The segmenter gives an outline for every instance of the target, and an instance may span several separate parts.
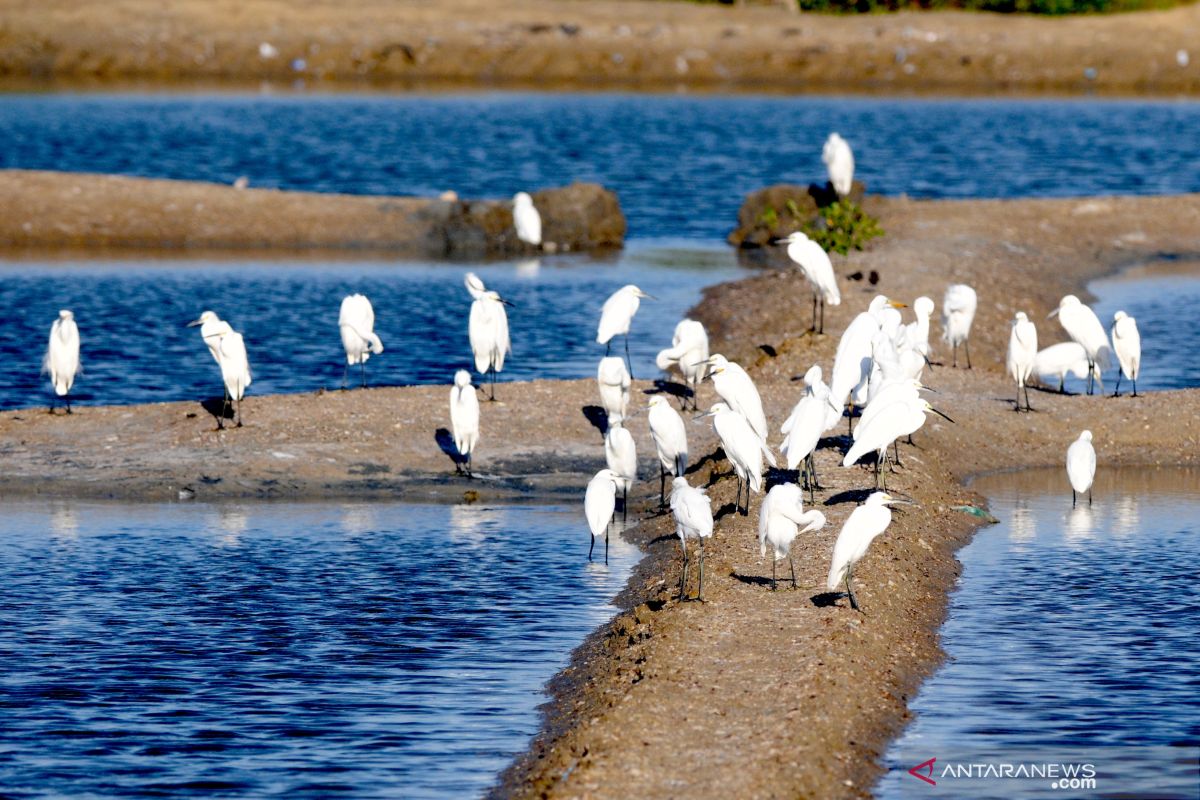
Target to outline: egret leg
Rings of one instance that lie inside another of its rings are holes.
[[[1026,411],[1032,411],[1028,395],[1028,388],[1027,384],[1023,384],[1023,390],[1025,398]]]
[[[797,588],[797,581],[795,572],[794,561],[792,555],[789,550],[789,562],[790,566],[793,589]]]
[[[489,400],[493,402],[496,400],[495,394],[496,376],[496,371],[493,365],[490,369],[491,374],[491,378],[490,395]]]
[[[607,358],[610,354],[611,346],[611,338],[606,344],[606,356]]]
[[[771,590],[776,591],[777,560],[772,556],[772,569]]]
[[[364,358],[360,363],[360,376],[361,380],[360,387],[362,388],[366,388],[367,384],[365,372],[365,367],[366,359]]]
[[[606,526],[605,537],[605,565],[608,566],[609,537],[609,530]]]
[[[1060,385],[1059,394],[1065,394],[1065,373],[1060,374]]]
[[[852,436],[852,424],[854,409],[854,403],[853,399],[851,399],[848,406],[847,423],[848,421],[848,435]]]
[[[894,458],[894,462],[895,466],[902,466],[899,455],[898,448],[898,440],[893,440]]]
[[[1074,489],[1072,489],[1072,508],[1076,508],[1077,498],[1076,493]]]
[[[349,363],[347,362],[344,366],[344,371],[342,385],[342,390],[348,390],[348,371]]]
[[[860,608],[852,588],[851,577],[851,569],[848,567],[846,578],[847,593],[853,610],[859,611]]]
[[[964,340],[963,344],[965,350],[967,362],[967,370],[972,368],[970,356],[969,351],[969,340]]]
[[[665,479],[666,471],[660,461],[660,504],[659,508],[662,509],[666,507],[665,498]]]
[[[595,538],[594,534],[589,538],[591,539],[589,549],[588,557],[588,561],[591,562],[592,560],[592,556],[594,548]]]
[[[1134,379],[1131,379],[1133,384],[1133,391],[1132,396],[1134,397],[1138,397],[1136,386],[1136,378],[1132,378]]]
[[[1123,374],[1123,370],[1118,370],[1118,378],[1116,386],[1114,390],[1113,397],[1119,397],[1119,389],[1121,381]]]
[[[623,521],[627,521],[628,489],[627,487],[623,489],[622,504],[622,509]]]
[[[809,331],[816,332],[817,330],[817,318],[818,298],[816,293],[814,290],[812,298],[812,324]]]
[[[629,370],[631,380],[635,379],[634,378],[629,351],[628,340],[628,332],[624,336],[625,351],[628,370]]]
[[[1088,494],[1088,500],[1089,508],[1092,504],[1092,489],[1093,488],[1089,487]]]
[[[468,477],[473,477],[473,457],[471,453],[468,453],[466,462],[467,466],[467,473]]]
[[[1015,411],[1019,413],[1021,410],[1020,392],[1021,386],[1018,381],[1017,388],[1017,394],[1015,404]]]
[[[688,555],[685,541],[680,538],[680,544],[683,562],[680,579],[679,598],[681,601],[685,599],[685,591],[688,563]]]
[[[240,409],[241,399],[239,398],[236,402],[236,427],[240,428],[243,426],[242,417]]]
[[[952,366],[957,369],[957,342],[953,346],[953,362]]]
[[[823,334],[823,323],[825,302],[823,297],[820,302],[820,323],[818,333]]]
[[[66,410],[66,412],[68,415],[73,413],[71,406],[70,394],[64,395],[64,399]]]
[[[705,549],[703,543],[703,538],[700,538],[699,573],[699,582],[697,600],[703,601],[704,562]]]

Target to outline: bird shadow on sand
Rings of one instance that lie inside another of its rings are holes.
[[[765,478],[764,492],[768,492],[777,485],[792,483],[800,484],[801,480],[800,471],[781,468],[773,468],[768,468]]]
[[[231,421],[235,419],[235,411],[233,403],[226,400],[224,396],[219,397],[211,397],[201,400],[200,404],[204,411],[211,415],[216,422],[221,423],[227,420]]]
[[[608,419],[606,411],[601,406],[591,405],[586,405],[581,408],[582,414],[589,423],[600,432],[601,436],[606,436],[608,429]]]
[[[682,403],[686,400],[691,400],[693,393],[686,385],[677,382],[661,379],[655,379],[653,388],[644,389],[643,394],[647,395],[666,394],[671,396]]]
[[[740,574],[735,571],[730,573],[730,577],[744,584],[769,587],[771,583],[771,577],[755,575],[746,575]],[[787,581],[790,589],[790,575]]]
[[[824,506],[832,506],[847,503],[852,503],[861,504],[876,490],[872,488],[870,489],[853,489],[840,492],[831,496],[823,502]]]
[[[826,449],[835,449],[844,454],[850,449],[853,439],[848,435],[834,435],[836,436],[823,437],[818,440],[817,450]]]
[[[439,447],[451,460],[457,469],[466,463],[466,459],[459,451],[453,437],[451,431],[445,428],[438,428],[435,432],[435,440]]]
[[[652,545],[669,541],[678,541],[678,535],[673,531],[667,534],[662,534],[649,541],[647,544]]]
[[[846,594],[839,592],[823,592],[812,596],[810,599],[814,606],[819,607],[833,607],[837,606],[839,600],[844,598]]]
[[[714,521],[719,520],[731,514],[738,515],[740,514],[735,503],[726,503],[717,510],[713,517]]]

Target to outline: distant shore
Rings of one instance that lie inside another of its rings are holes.
[[[673,89],[744,91],[994,94],[1088,93],[1167,96],[1200,94],[1200,5],[1124,14],[1051,17],[948,11],[858,15],[791,14],[781,8],[625,0],[540,0],[427,2],[383,0],[281,4],[263,0],[180,0],[167,4],[144,0],[115,4],[94,0],[54,5],[37,0],[0,0],[0,83],[15,88],[55,85],[178,85],[182,83],[303,83],[306,87],[451,88],[505,87],[654,90]]]

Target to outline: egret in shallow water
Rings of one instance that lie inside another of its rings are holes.
[[[1086,380],[1093,371],[1088,360],[1086,350],[1076,342],[1066,342],[1052,345],[1039,351],[1034,359],[1033,372],[1043,384],[1052,385],[1054,378],[1058,380],[1060,393],[1065,393],[1065,377],[1070,374],[1079,379]],[[1101,374],[1095,370],[1095,377],[1102,387]]]
[[[606,356],[610,354],[612,337],[619,335],[624,336],[627,368],[632,376],[632,369],[628,346],[628,335],[632,320],[640,305],[640,299],[656,299],[635,285],[629,284],[614,292],[603,304],[596,342],[606,345]]]
[[[605,454],[608,467],[617,477],[617,488],[621,491],[623,519],[627,517],[628,492],[637,475],[637,459],[635,442],[631,432],[623,426],[623,417],[615,415],[609,418],[609,427],[605,436]]]
[[[374,332],[375,317],[372,305],[367,297],[357,293],[345,297],[341,303],[339,315],[339,327],[346,358],[342,388],[347,388],[349,366],[360,365],[361,377],[361,386],[366,387],[365,365],[371,354],[381,354],[384,348],[380,339]]]
[[[530,195],[525,192],[517,192],[513,198],[513,215],[514,225],[518,238],[525,243],[539,247],[542,243],[542,221]]]
[[[859,605],[853,592],[852,581],[853,568],[865,555],[872,541],[886,530],[893,518],[890,506],[907,501],[897,499],[884,492],[877,491],[871,494],[862,505],[854,509],[845,522],[835,544],[827,584],[829,591],[837,591],[844,581],[852,608],[859,611]]]
[[[600,400],[610,424],[614,418],[624,418],[627,414],[631,385],[631,377],[621,358],[608,356],[601,359],[598,366],[597,377]]]
[[[1140,369],[1141,341],[1135,318],[1122,311],[1116,311],[1111,330],[1112,345],[1120,367],[1114,396],[1118,396],[1122,374],[1133,382],[1133,397],[1137,397],[1136,382]]]
[[[468,476],[472,475],[473,453],[479,437],[480,411],[475,387],[471,384],[470,374],[465,370],[458,370],[455,375],[454,384],[450,391],[450,414],[456,449],[465,463],[465,471]],[[464,465],[460,462],[456,462],[456,470],[462,471]]]
[[[813,313],[811,330],[823,334],[823,319],[825,305],[838,306],[841,301],[840,293],[831,261],[825,250],[816,242],[810,239],[803,232],[797,231],[779,241],[787,245],[786,252],[790,259],[799,267],[812,288],[813,296]],[[820,307],[820,323],[817,316],[818,303]]]
[[[703,380],[707,366],[706,362],[709,357],[709,346],[707,334],[702,323],[689,319],[684,319],[677,324],[674,331],[672,347],[658,352],[655,365],[664,372],[672,367],[678,368],[691,392],[692,408],[697,409],[698,385]],[[684,408],[688,407],[685,399]]]
[[[765,441],[769,433],[760,395],[752,379],[741,366],[728,360],[722,354],[713,354],[707,361],[708,376],[712,379],[715,390],[727,406],[742,415],[761,439]]]
[[[236,427],[243,426],[240,404],[248,387],[252,382],[244,340],[241,334],[233,330],[231,326],[210,310],[205,310],[198,319],[188,323],[189,327],[200,326],[202,338],[219,366],[224,386],[224,402],[218,418],[218,428],[223,430],[225,414],[231,403],[236,407]]]
[[[1088,505],[1092,505],[1092,488],[1096,467],[1096,455],[1092,441],[1092,433],[1088,430],[1084,430],[1077,439],[1067,449],[1066,464],[1069,481],[1072,487],[1072,508],[1076,505],[1078,495],[1086,491],[1088,495]]]
[[[822,160],[827,169],[830,183],[841,198],[848,195],[852,189],[855,164],[852,150],[846,140],[834,131],[828,137],[823,147]]]
[[[767,545],[771,545],[773,551],[771,589],[776,590],[777,562],[785,557],[789,560],[793,589],[797,586],[794,564],[791,553],[791,545],[798,534],[818,531],[826,525],[826,519],[823,513],[817,510],[803,511],[802,494],[800,487],[792,483],[775,485],[767,494],[760,507],[759,528],[760,557],[766,555]]]
[[[964,284],[955,284],[948,287],[943,300],[943,339],[953,348],[953,366],[957,367],[957,348],[961,343],[966,350],[967,368],[971,368],[969,349],[969,336],[977,306],[977,296],[975,290]]]
[[[683,560],[680,582],[680,600],[686,599],[685,592],[689,562],[687,543],[689,539],[697,539],[699,546],[699,583],[696,599],[703,601],[704,561],[704,541],[712,536],[714,524],[710,501],[703,489],[690,486],[684,477],[676,477],[673,482],[670,505],[676,525],[676,532],[679,537]]]
[[[1028,397],[1027,380],[1033,372],[1038,351],[1037,328],[1024,312],[1017,312],[1011,327],[1007,353],[1006,364],[1009,375],[1016,381],[1017,395],[1015,409],[1018,413],[1021,409],[1021,394],[1024,393],[1026,411],[1032,411]]]
[[[688,461],[688,446],[684,421],[663,395],[654,395],[648,402],[648,424],[655,447],[660,466],[660,506],[665,506],[665,477],[668,473],[676,477],[684,477]]]
[[[608,563],[608,549],[609,531],[615,512],[617,485],[620,478],[611,470],[606,468],[601,470],[589,481],[585,494],[585,513],[591,533],[591,543],[587,560],[591,561],[596,538],[603,536],[605,540],[605,563]]]
[[[69,395],[75,379],[80,370],[80,339],[77,325],[72,311],[63,309],[59,311],[59,316],[52,324],[50,331],[48,345],[43,364],[43,372],[48,373],[56,396],[64,398],[66,413],[72,414]],[[52,402],[49,410],[53,414],[54,407]]]
[[[1062,326],[1072,340],[1082,346],[1086,352],[1089,366],[1089,377],[1088,394],[1093,394],[1095,373],[1100,370],[1110,367],[1111,348],[1106,332],[1095,313],[1074,295],[1066,295],[1061,299],[1058,307],[1049,314],[1048,318],[1058,317]]]
[[[711,407],[710,411],[698,418],[713,417],[713,425],[728,460],[734,468],[738,481],[735,511],[739,510],[742,486],[746,486],[746,503],[741,513],[748,516],[751,489],[756,493],[761,492],[764,456],[772,467],[777,465],[776,459],[768,446],[741,414],[732,410],[725,402],[718,402]]]
[[[490,400],[495,401],[496,376],[503,368],[506,355],[512,352],[507,315],[505,305],[512,305],[496,292],[487,290],[481,279],[473,273],[468,273],[464,282],[469,293],[474,298],[469,317],[469,339],[475,362],[476,370],[481,375],[491,374]]]

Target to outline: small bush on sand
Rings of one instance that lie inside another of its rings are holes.
[[[845,256],[851,249],[862,250],[865,243],[873,238],[880,237],[884,233],[877,219],[869,215],[856,203],[848,199],[843,199],[821,209],[819,218],[803,227],[804,233],[823,247],[828,252],[836,252]]]

